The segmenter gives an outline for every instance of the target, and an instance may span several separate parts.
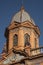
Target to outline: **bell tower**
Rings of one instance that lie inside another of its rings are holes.
[[[5,36],[7,40],[7,51],[8,51],[13,48],[17,50],[23,50],[27,49],[30,50],[28,49],[38,48],[39,46],[39,42],[40,30],[39,29],[35,24],[33,20],[30,16],[24,9],[23,6],[20,11],[16,13],[13,17],[10,25],[8,26],[6,31],[5,32]]]

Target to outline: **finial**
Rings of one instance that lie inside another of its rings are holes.
[[[22,14],[24,11],[23,0],[22,0],[22,4],[21,9],[20,21],[22,22]]]
[[[24,6],[23,7],[22,5],[21,10],[24,10]]]
[[[24,10],[23,1],[23,0],[22,1],[21,10]]]

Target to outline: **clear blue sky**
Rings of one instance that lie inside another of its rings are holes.
[[[1,52],[3,47],[5,42],[6,42],[6,40],[4,36],[4,32],[6,27],[10,24],[12,16],[17,12],[20,10],[22,4],[22,0],[4,0],[0,0],[0,54]],[[23,0],[25,2],[23,4],[25,9],[30,15],[34,20],[37,26],[38,25],[39,26],[41,34],[40,37],[40,46],[42,46],[43,44],[43,0]]]

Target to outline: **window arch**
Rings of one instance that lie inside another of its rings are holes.
[[[25,43],[25,47],[27,45],[30,45],[29,40],[30,40],[30,36],[26,33],[24,36]]]
[[[16,33],[13,38],[13,45],[16,46],[17,46],[18,42],[18,35]]]

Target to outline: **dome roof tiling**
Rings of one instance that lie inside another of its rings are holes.
[[[36,24],[34,22],[30,16],[24,9],[25,8],[21,8],[21,10],[14,15],[12,19],[11,23],[15,21],[18,22],[24,22],[28,20],[30,22],[34,24]]]

